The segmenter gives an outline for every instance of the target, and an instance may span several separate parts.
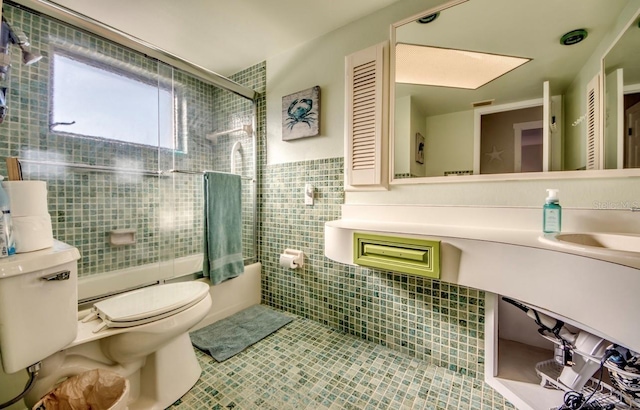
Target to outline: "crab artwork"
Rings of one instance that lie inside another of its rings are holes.
[[[282,139],[286,141],[301,138],[319,135],[319,107],[320,89],[318,85],[309,89],[302,91],[283,97],[282,110]]]
[[[292,101],[287,111],[288,117],[286,120],[287,127],[291,130],[297,124],[302,123],[307,124],[310,128],[316,120],[316,113],[311,111],[313,107],[313,102],[310,98],[305,98],[300,100],[296,99]]]

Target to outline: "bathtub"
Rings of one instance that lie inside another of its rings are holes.
[[[193,330],[199,329],[242,310],[253,305],[260,304],[261,300],[261,262],[245,266],[245,272],[237,277],[226,281],[217,285],[212,285],[208,279],[197,279],[203,281],[210,285],[209,291],[213,302],[212,307],[207,315],[201,322],[194,326]]]
[[[150,264],[79,278],[78,283],[78,299],[85,308],[92,301],[108,295],[163,281],[171,282],[191,279],[194,274],[202,270],[203,254],[197,254],[166,261]],[[253,305],[261,303],[261,263],[255,263],[245,266],[245,272],[239,276],[214,286],[206,279],[196,279],[210,284],[210,293],[213,304],[207,316],[193,328],[197,329],[208,325]]]

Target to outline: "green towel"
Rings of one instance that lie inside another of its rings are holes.
[[[213,172],[205,172],[204,177],[204,194],[205,206],[204,225],[205,229],[204,236],[204,255],[203,272],[204,276],[208,276],[213,284],[218,284],[228,279],[236,277],[244,272],[244,268],[242,252],[241,207],[241,176],[233,174]]]

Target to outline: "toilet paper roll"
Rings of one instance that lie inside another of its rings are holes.
[[[14,235],[16,247],[16,253],[20,253],[29,252],[46,248],[53,246],[52,224],[50,214],[43,216],[36,216],[12,217]]]
[[[47,190],[45,181],[6,181],[1,184],[8,194],[10,201],[10,208],[12,217],[41,216],[48,215]]]
[[[294,269],[298,267],[296,263],[295,262],[296,257],[293,255],[281,254],[280,257],[279,262],[280,266],[281,266],[285,268],[289,268]]]

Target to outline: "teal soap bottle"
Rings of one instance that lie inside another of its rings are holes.
[[[558,233],[561,231],[562,209],[559,203],[558,193],[559,189],[546,189],[548,194],[543,209],[543,233]]]

